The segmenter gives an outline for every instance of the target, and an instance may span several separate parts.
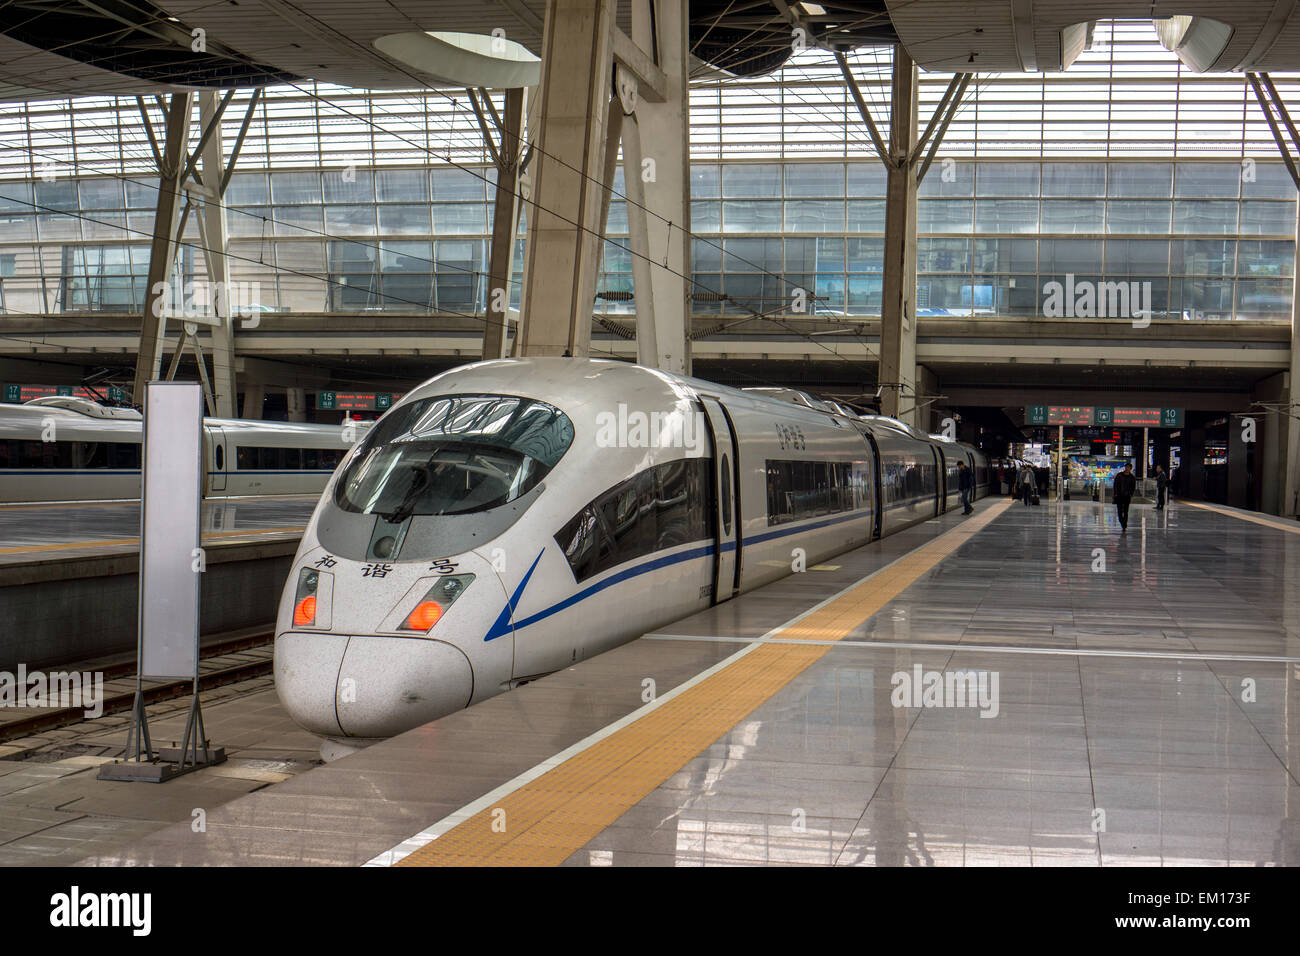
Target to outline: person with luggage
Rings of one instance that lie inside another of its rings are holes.
[[[1017,491],[1025,506],[1031,505],[1032,499],[1036,494],[1036,488],[1037,484],[1036,477],[1032,469],[1028,467],[1022,467],[1019,473]]]

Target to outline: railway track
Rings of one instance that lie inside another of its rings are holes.
[[[273,628],[253,633],[243,632],[236,636],[201,646],[198,688],[202,691],[272,673]],[[86,721],[84,707],[36,708],[28,714],[20,714],[10,708],[0,722],[0,744]],[[103,714],[129,711],[134,701],[135,660],[117,662],[86,669],[103,674],[104,682]],[[189,694],[194,682],[188,679],[145,681],[144,700],[146,705]],[[51,670],[83,670],[75,665]],[[108,687],[110,682],[124,684],[129,681],[129,686]]]

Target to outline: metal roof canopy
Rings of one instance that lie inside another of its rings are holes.
[[[1158,34],[1193,71],[1282,71],[1300,68],[1300,16],[1295,15],[1296,4],[1264,0],[1241,0],[1227,5],[1219,0],[1190,0],[1143,2],[1119,0],[1081,4],[1074,0],[1002,0],[998,2],[955,2],[951,0],[884,0],[900,41],[923,69],[946,72],[1036,72],[1065,70],[1089,43],[1093,24],[1102,20],[1142,20],[1155,23]]]
[[[143,94],[312,80],[363,89],[403,89],[422,86],[510,86],[536,83],[526,55],[541,52],[547,0],[311,0],[229,0],[16,0],[0,6],[0,102],[64,95]],[[780,67],[798,48],[833,45],[844,48],[897,42],[884,0],[825,0],[821,3],[775,0],[696,0],[690,5],[690,43],[696,70],[739,76],[761,75]],[[619,0],[615,20],[625,33],[631,26],[631,0]]]

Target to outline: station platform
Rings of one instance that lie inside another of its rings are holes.
[[[31,667],[60,666],[135,649],[137,637],[139,548],[139,501],[17,505],[0,505],[0,670],[14,670],[20,661]],[[207,565],[201,589],[203,634],[209,636],[260,626],[270,631],[286,576],[302,533],[320,496],[315,495],[205,500],[201,515],[201,541]]]
[[[970,518],[949,514],[760,589],[531,684],[210,810],[203,834],[182,823],[87,857],[85,865],[733,865],[737,864],[886,865],[1296,865],[1300,852],[1300,524],[1213,507],[1133,508],[1127,533],[1120,534],[1113,508],[1090,502],[1022,504],[985,498]]]
[[[39,561],[46,558],[77,558],[103,554],[137,553],[140,524],[139,501],[44,503],[0,505],[0,566]],[[320,496],[315,495],[206,500],[203,504],[201,529],[204,542],[244,543],[251,540],[298,539]]]

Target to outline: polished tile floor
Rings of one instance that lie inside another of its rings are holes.
[[[1125,536],[1105,506],[1074,502],[1007,510],[834,646],[565,860],[566,865],[1079,865],[1296,865],[1300,851],[1300,535],[1177,505],[1162,513],[1136,506]],[[362,863],[639,707],[642,677],[654,676],[662,692],[721,661],[753,639],[962,521],[951,514],[684,621],[561,673],[213,810],[202,840],[178,825],[96,858],[93,863]],[[942,682],[930,698],[902,681]],[[984,696],[961,693],[979,683]]]

